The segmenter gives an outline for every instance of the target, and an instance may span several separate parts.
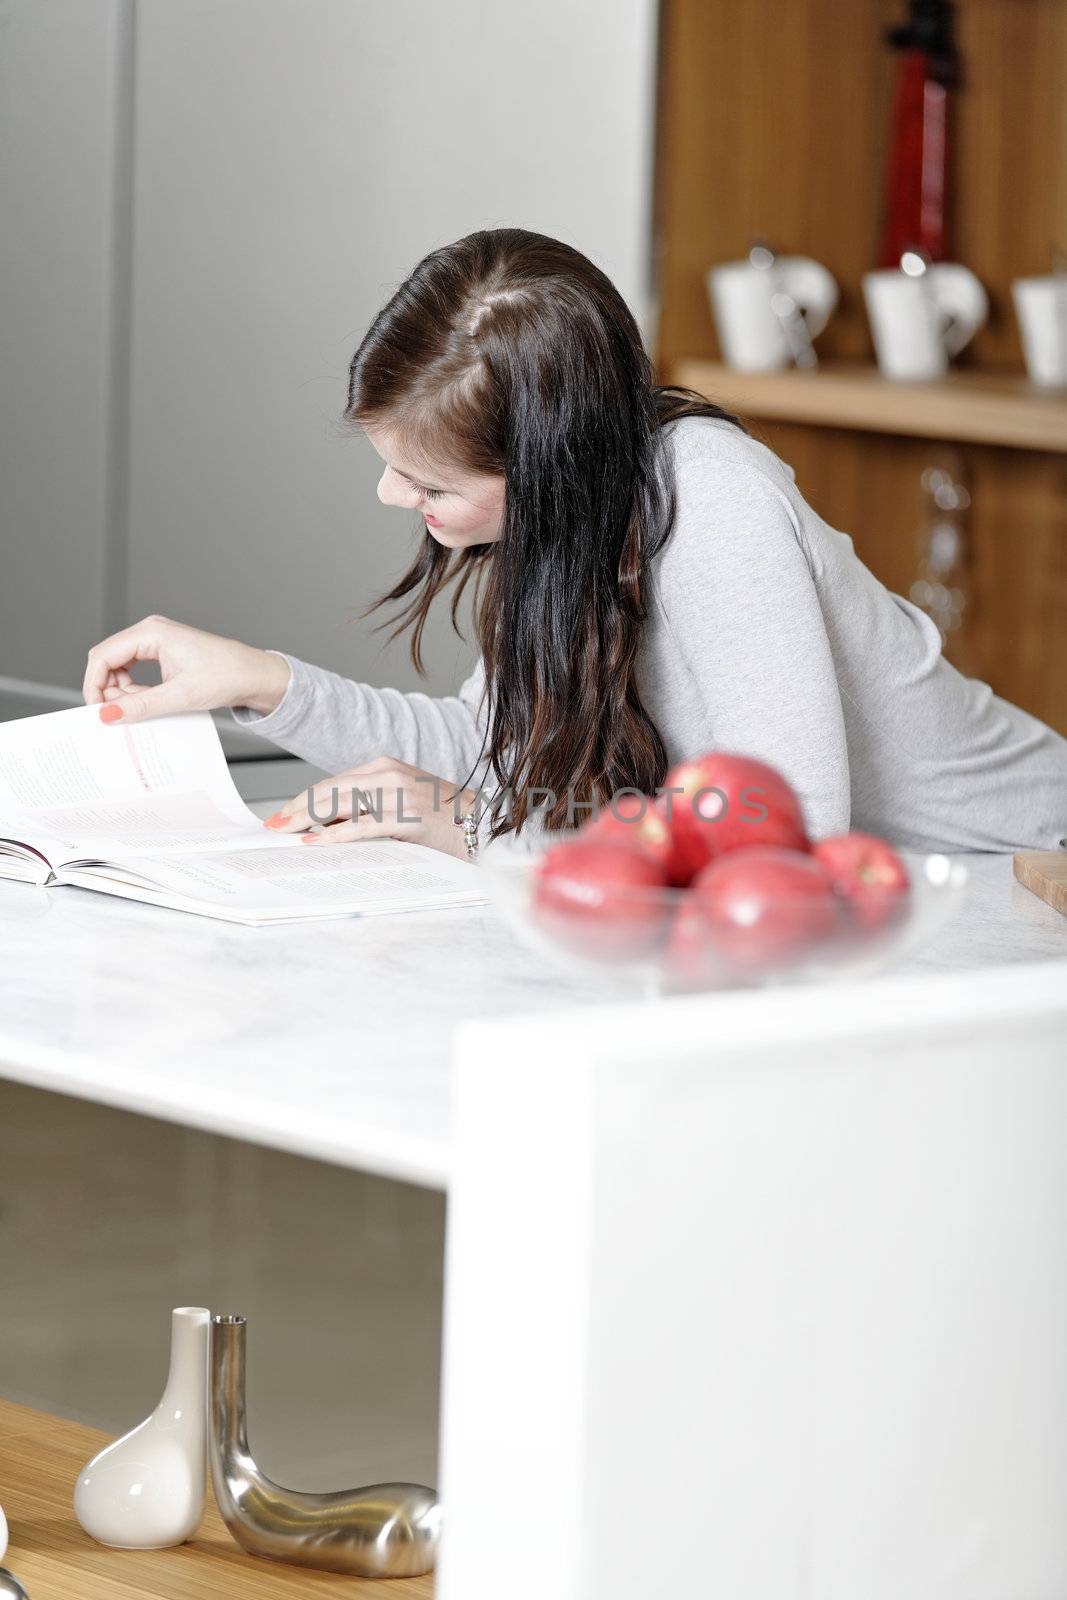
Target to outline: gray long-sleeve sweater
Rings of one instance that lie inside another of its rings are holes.
[[[640,691],[673,763],[715,747],[753,755],[776,766],[797,790],[813,837],[859,828],[914,849],[998,851],[1058,847],[1067,837],[1067,740],[1037,719],[995,695],[986,683],[964,677],[943,658],[937,625],[913,604],[886,589],[857,557],[850,537],[826,524],[801,497],[790,470],[771,451],[725,421],[687,418],[667,427],[678,501],[674,530],[652,565],[651,603],[637,663]],[[480,662],[455,696],[434,697],[357,683],[278,650],[290,664],[292,679],[278,708],[264,716],[235,707],[234,719],[332,774],[383,755],[409,762],[448,781],[483,781],[484,675]]]

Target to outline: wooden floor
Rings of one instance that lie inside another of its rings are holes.
[[[32,1600],[224,1600],[230,1596],[272,1600],[298,1596],[344,1595],[353,1600],[428,1600],[433,1594],[433,1578],[361,1581],[345,1576],[317,1573],[248,1556],[230,1539],[210,1495],[196,1539],[180,1547],[161,1551],[114,1551],[98,1545],[83,1533],[73,1514],[72,1499],[78,1471],[109,1437],[71,1422],[0,1400],[0,1499],[9,1523],[10,1543],[2,1563],[23,1583]]]

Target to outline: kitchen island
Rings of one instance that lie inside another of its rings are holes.
[[[444,1190],[450,1177],[449,1072],[454,1028],[463,1021],[632,999],[630,982],[588,978],[530,951],[491,905],[414,915],[249,929],[65,886],[45,889],[0,882],[0,937],[6,960],[0,980],[0,1073],[11,1079]],[[931,943],[893,970],[902,975],[974,971],[1016,963],[1067,960],[1067,921],[1014,880],[1008,856],[964,856],[970,877],[964,909]],[[270,801],[253,808],[268,815]]]
[[[959,917],[898,971],[857,984],[633,1004],[623,984],[605,988],[529,952],[491,906],[386,919],[246,930],[76,889],[0,884],[0,1074],[39,1087],[449,1192],[442,1467],[450,1533],[437,1591],[446,1600],[499,1600],[499,1572],[507,1569],[509,1600],[647,1600],[652,1593],[718,1593],[875,1600],[904,1592],[973,1599],[1067,1591],[1067,1539],[1050,1505],[1067,1484],[1067,1400],[1052,1357],[1067,1337],[1067,1200],[1054,1158],[1067,1090],[1067,922],[1013,880],[1010,857],[968,857],[970,895]],[[988,1513],[1004,1463],[989,1454],[998,1436],[1011,1454],[1013,1484],[1001,1526]],[[920,1503],[936,1491],[943,1515],[932,1523]],[[684,1584],[700,1550],[700,1583]]]

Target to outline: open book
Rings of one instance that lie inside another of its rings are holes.
[[[248,925],[417,910],[476,903],[485,899],[476,869],[466,862],[406,841],[386,840],[306,847],[299,836],[271,833],[241,799],[232,780],[212,718],[207,712],[179,714],[129,725],[102,724],[98,707],[88,705],[0,724],[0,877],[48,886],[69,884]]]

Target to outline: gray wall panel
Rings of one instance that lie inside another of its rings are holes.
[[[350,675],[407,687],[416,682],[401,644],[388,648],[350,617],[394,579],[413,543],[414,519],[376,502],[377,458],[364,440],[342,437],[336,428],[350,355],[376,310],[425,251],[477,227],[517,223],[560,235],[586,250],[612,274],[640,315],[645,309],[653,15],[652,0],[547,0],[539,6],[334,0],[184,0],[180,6],[149,0],[139,6],[138,29],[129,603],[131,618],[155,611],[299,654]],[[468,659],[441,618],[427,641],[434,688],[453,684]]]
[[[107,595],[117,586],[110,572],[112,513],[113,355],[120,337],[114,319],[116,231],[121,237],[122,137],[127,7],[121,0],[2,0],[0,21],[0,674],[81,686],[86,652],[105,626]]]

